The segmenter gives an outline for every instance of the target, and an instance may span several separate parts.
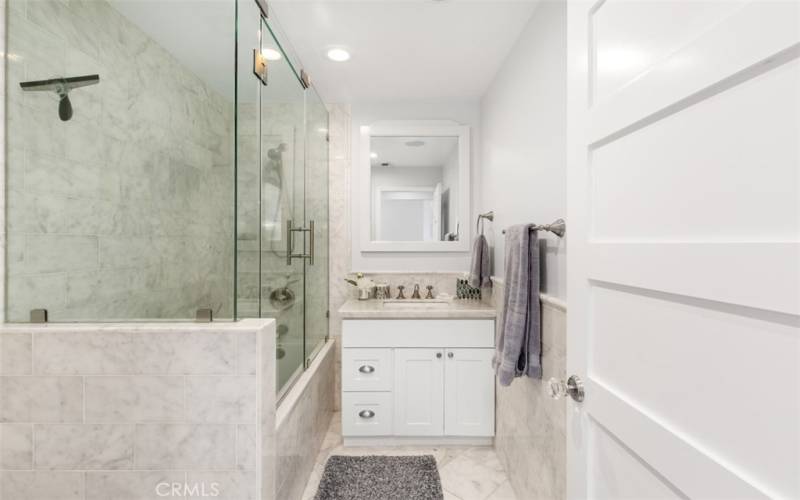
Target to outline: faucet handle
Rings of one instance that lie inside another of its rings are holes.
[[[421,298],[420,293],[420,288],[419,284],[415,284],[414,287],[412,297],[412,299],[419,299]]]
[[[403,292],[405,288],[405,286],[403,285],[399,285],[397,286],[398,292],[397,299],[405,299],[404,293]]]
[[[428,291],[425,297],[427,299],[433,299],[434,297],[432,291],[434,287],[432,286],[434,285],[427,285],[426,287]]]

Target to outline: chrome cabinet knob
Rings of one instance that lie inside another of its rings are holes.
[[[375,370],[374,366],[368,365],[361,365],[363,366],[359,367],[358,371],[365,374],[369,374],[374,372]]]
[[[442,353],[437,351],[436,356],[437,359],[441,359],[442,357]]]
[[[573,375],[568,378],[566,382],[553,378],[548,379],[550,397],[557,400],[567,396],[569,396],[577,402],[583,402],[585,395],[584,387],[580,378],[577,375]]]
[[[358,413],[359,417],[367,419],[372,418],[376,415],[375,414],[372,410],[363,410]]]
[[[454,353],[452,352],[448,352],[448,358],[452,359],[453,357],[454,359]]]

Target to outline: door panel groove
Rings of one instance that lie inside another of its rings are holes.
[[[601,137],[596,138],[588,147],[590,151],[598,149],[633,133],[667,118],[695,105],[734,88],[773,70],[800,57],[800,42],[777,53],[755,62],[742,70],[691,94],[661,109],[656,110],[617,130]]]
[[[588,413],[653,467],[672,483],[679,485],[691,498],[778,498],[782,495],[769,491],[742,470],[733,465],[662,421],[655,415],[649,413],[594,378],[589,378],[587,393],[592,395],[587,404]],[[681,457],[677,461],[672,457]]]

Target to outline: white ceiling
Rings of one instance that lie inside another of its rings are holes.
[[[283,45],[309,74],[322,97],[327,102],[471,100],[482,96],[530,17],[539,0],[267,0],[273,13],[270,20],[284,35]],[[219,93],[233,100],[233,55],[235,31],[235,0],[109,0],[113,6]],[[259,87],[251,72],[252,50],[258,46],[258,13],[254,0],[239,0],[239,50],[239,97],[241,101],[254,101]],[[299,90],[292,72],[283,60],[272,64],[269,90],[263,94],[266,99],[293,100]],[[346,47],[353,57],[347,63],[333,63],[324,54],[332,46]]]
[[[404,0],[362,0],[358,1],[324,0],[270,0],[269,4],[282,28],[322,96],[328,102],[411,100],[465,100],[481,98],[529,19],[538,0]],[[324,56],[330,46],[344,46],[352,53],[351,61],[336,64]]]
[[[427,136],[425,137],[372,137],[370,141],[372,150],[378,157],[371,159],[371,166],[376,167],[387,161],[393,167],[407,167],[418,168],[443,167],[458,146],[458,137],[433,137]],[[425,143],[419,146],[410,146],[405,143],[411,141],[420,141]]]

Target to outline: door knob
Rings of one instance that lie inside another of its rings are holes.
[[[584,387],[580,378],[576,375],[573,375],[568,378],[566,382],[553,378],[549,378],[549,387],[550,397],[557,400],[562,398],[568,395],[577,402],[582,402],[585,396]]]

